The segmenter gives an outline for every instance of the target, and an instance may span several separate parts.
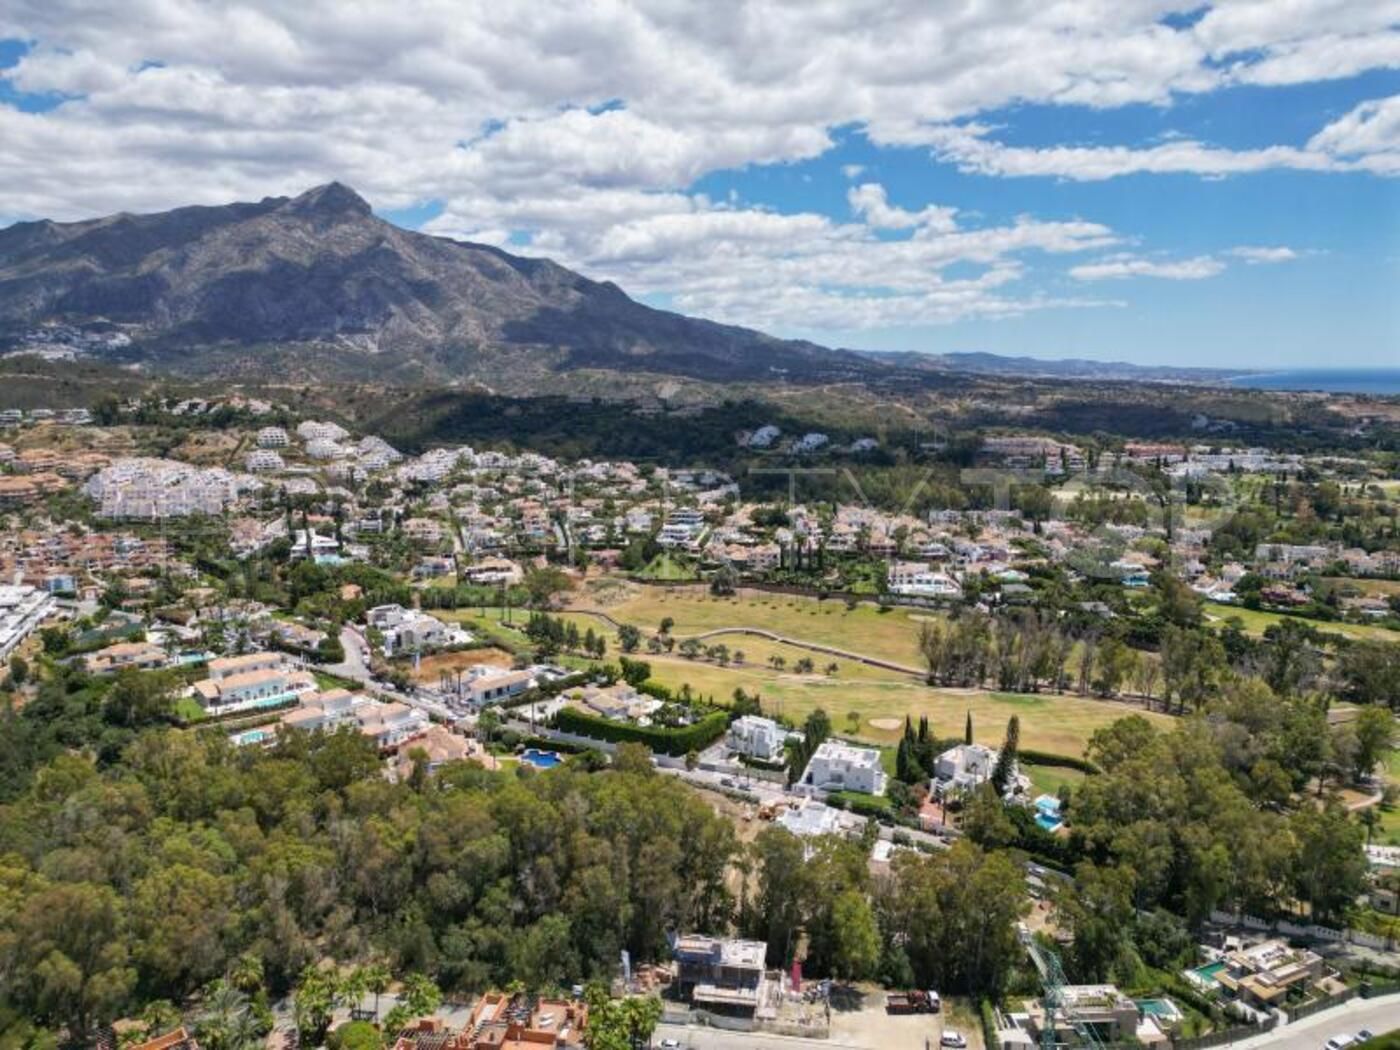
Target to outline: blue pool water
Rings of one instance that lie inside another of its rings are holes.
[[[553,768],[561,764],[564,759],[556,752],[547,752],[531,748],[525,750],[521,756],[522,761],[541,769]]]
[[[1042,811],[1037,813],[1035,820],[1038,825],[1045,830],[1053,832],[1061,826],[1062,820],[1058,817]]]

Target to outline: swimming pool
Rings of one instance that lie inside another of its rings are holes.
[[[1045,812],[1038,812],[1035,818],[1035,822],[1043,829],[1050,832],[1054,832],[1061,826],[1063,822],[1058,816],[1054,816]]]
[[[533,748],[529,748],[524,751],[521,756],[522,761],[541,769],[555,768],[563,762],[562,756],[556,752],[543,751]]]
[[[1182,1016],[1180,1010],[1170,1000],[1163,998],[1137,1000],[1136,1004],[1143,1015],[1152,1017],[1171,1022],[1180,1020]]]
[[[1196,968],[1191,971],[1202,983],[1207,985],[1217,983],[1217,975],[1226,969],[1226,963],[1222,961],[1216,961]]]

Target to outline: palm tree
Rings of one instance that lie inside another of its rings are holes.
[[[338,989],[338,998],[352,1011],[352,1016],[360,1010],[363,999],[370,989],[369,975],[366,967],[356,967],[341,979]]]
[[[263,961],[259,955],[249,952],[239,956],[232,965],[228,974],[228,981],[235,988],[247,995],[254,995],[263,985],[265,979]]]
[[[374,1015],[376,1023],[379,1021],[380,997],[387,989],[391,980],[391,976],[387,968],[377,963],[362,968],[364,974],[367,990],[374,994]]]
[[[216,981],[210,987],[206,995],[203,1007],[196,1019],[196,1028],[201,1044],[210,1050],[250,1050],[261,1041],[260,1025],[246,995],[233,985],[223,981]]]

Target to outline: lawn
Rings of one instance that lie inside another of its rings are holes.
[[[692,567],[685,563],[672,557],[669,553],[662,552],[654,558],[639,575],[645,578],[661,581],[684,581],[696,579],[696,574]]]
[[[1222,623],[1231,618],[1239,618],[1246,633],[1255,636],[1261,636],[1265,628],[1286,618],[1283,614],[1212,602],[1204,602],[1204,609],[1208,617],[1218,618]],[[1355,639],[1371,640],[1400,641],[1400,634],[1385,628],[1370,625],[1323,621],[1301,617],[1287,617],[1311,626],[1324,633],[1340,634]]]
[[[187,723],[197,722],[203,720],[205,716],[204,710],[192,696],[181,696],[174,702],[174,713],[176,717]]]
[[[1066,786],[1076,790],[1084,779],[1086,774],[1078,770],[1068,768],[1022,764],[1022,772],[1029,776],[1032,786],[1032,792],[1036,795],[1042,794],[1057,795],[1062,787]]]
[[[669,588],[629,586],[622,601],[604,605],[592,603],[584,592],[569,596],[570,604],[579,608],[596,607],[618,619],[639,626],[649,633],[656,631],[663,617],[674,619],[673,634],[679,637],[727,627],[755,627],[806,641],[842,648],[918,668],[922,665],[918,647],[919,621],[932,615],[926,611],[902,607],[883,610],[871,603],[860,603],[850,609],[843,601],[775,594],[744,589],[732,597],[712,597],[706,587]]]
[[[651,664],[653,679],[676,690],[687,684],[698,694],[727,704],[737,687],[761,695],[764,711],[799,723],[817,707],[826,710],[837,732],[880,744],[895,744],[902,730],[872,725],[878,720],[928,717],[936,736],[962,736],[966,715],[972,713],[976,741],[999,746],[1011,714],[1020,716],[1022,747],[1080,758],[1089,736],[1097,729],[1140,710],[1127,704],[1068,696],[1014,694],[929,687],[911,676],[752,637],[727,635],[711,640],[746,653],[743,666],[686,659],[677,653],[654,655],[641,651],[632,655]],[[819,634],[831,644],[852,647],[851,637],[841,637],[842,628],[865,639],[883,639],[887,653],[901,634],[918,631],[904,609],[883,615],[864,605],[850,612],[843,603],[780,596],[771,601],[712,599],[705,597],[666,602],[653,597],[644,599],[674,618],[677,637],[747,617],[751,624],[760,613],[772,615],[780,625],[770,629],[816,641]],[[606,608],[608,615],[644,626],[648,635],[656,630],[661,616],[636,599]],[[583,630],[591,626],[608,640],[610,660],[618,653],[616,632],[602,620],[586,613],[563,614]],[[1053,792],[1073,771],[1045,767],[1041,781]],[[805,655],[814,659],[816,674],[797,675],[791,667]],[[1165,729],[1173,719],[1155,712],[1143,715]],[[787,667],[780,672],[767,663],[771,655],[783,655]],[[839,671],[828,677],[822,669],[834,659]],[[859,728],[852,735],[849,714],[857,714]]]

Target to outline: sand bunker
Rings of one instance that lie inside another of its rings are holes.
[[[903,727],[903,721],[897,718],[876,718],[868,720],[868,724],[873,728],[883,731],[896,731]]]

